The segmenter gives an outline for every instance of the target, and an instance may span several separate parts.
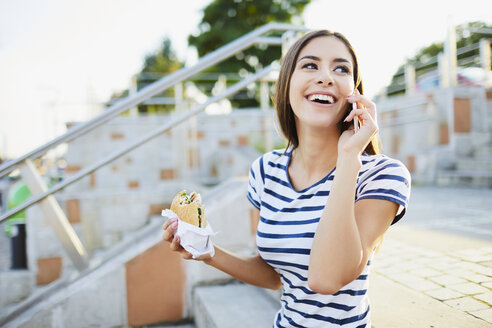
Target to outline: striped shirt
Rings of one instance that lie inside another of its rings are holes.
[[[318,294],[309,289],[307,281],[309,257],[314,235],[327,200],[336,171],[335,169],[318,182],[307,188],[298,191],[292,187],[287,171],[292,151],[286,153],[275,151],[263,155],[253,163],[249,173],[248,199],[260,212],[260,221],[257,228],[256,242],[260,256],[279,273],[283,287],[283,293],[281,297],[281,307],[274,320],[274,327],[370,327],[369,299],[367,294],[370,259],[359,277],[342,288],[336,294],[328,295]],[[405,213],[410,191],[410,174],[402,163],[383,155],[361,155],[362,167],[358,176],[355,201],[368,198],[382,199],[392,201],[401,205],[393,222],[397,222]]]

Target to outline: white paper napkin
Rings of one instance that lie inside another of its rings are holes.
[[[201,228],[183,221],[174,212],[169,209],[163,210],[161,215],[170,219],[178,217],[178,225],[176,234],[180,239],[180,243],[183,248],[190,253],[194,259],[206,254],[210,254],[213,258],[214,254],[214,249],[211,237],[216,234],[208,222],[206,228]]]

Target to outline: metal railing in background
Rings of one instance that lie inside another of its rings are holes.
[[[275,31],[290,31],[299,32],[306,31],[305,27],[279,23],[271,23],[265,25],[210,53],[200,59],[195,65],[183,68],[162,78],[158,81],[142,89],[135,94],[128,97],[111,106],[99,115],[82,124],[79,124],[73,127],[64,134],[25,154],[16,159],[12,160],[0,165],[0,177],[9,173],[19,164],[26,159],[33,159],[38,157],[58,145],[72,140],[90,131],[96,127],[101,125],[122,112],[162,92],[176,84],[222,61],[255,44],[272,44],[277,45],[282,43],[281,38],[267,37],[262,37],[263,34],[269,33]]]
[[[56,146],[70,141],[90,131],[129,109],[148,100],[175,85],[255,44],[264,44],[281,45],[291,41],[295,33],[307,31],[306,27],[277,23],[269,23],[239,38],[203,57],[193,66],[183,68],[145,87],[136,93],[108,107],[103,113],[84,123],[76,125],[70,129],[64,134],[31,151],[16,159],[0,165],[0,177],[12,172],[15,168],[20,167],[21,174],[29,188],[34,191],[33,196],[23,204],[14,208],[0,216],[0,223],[23,210],[39,202],[49,225],[54,229],[57,236],[75,267],[80,271],[88,268],[88,255],[60,207],[52,194],[79,180],[103,166],[115,160],[204,110],[208,105],[230,96],[254,82],[266,76],[274,69],[271,65],[265,68],[233,85],[220,94],[210,98],[204,103],[199,105],[175,118],[158,128],[148,133],[124,148],[115,152],[70,176],[61,182],[48,189],[41,179],[32,161]],[[284,32],[282,37],[273,37],[264,35],[276,31]]]

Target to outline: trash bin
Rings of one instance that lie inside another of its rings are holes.
[[[11,269],[15,270],[22,269],[27,269],[26,235],[26,216],[25,211],[21,211],[8,219],[5,225],[5,231],[11,240]],[[31,194],[26,184],[21,180],[19,180],[9,189],[7,197],[7,208],[12,209],[24,203],[31,195]]]

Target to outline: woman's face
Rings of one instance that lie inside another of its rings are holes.
[[[343,42],[333,36],[323,36],[311,40],[300,52],[290,81],[289,102],[296,117],[296,125],[298,130],[300,124],[317,128],[326,128],[335,126],[342,121],[346,114],[347,102],[345,97],[353,93],[355,87],[353,75],[354,68],[351,54]]]

